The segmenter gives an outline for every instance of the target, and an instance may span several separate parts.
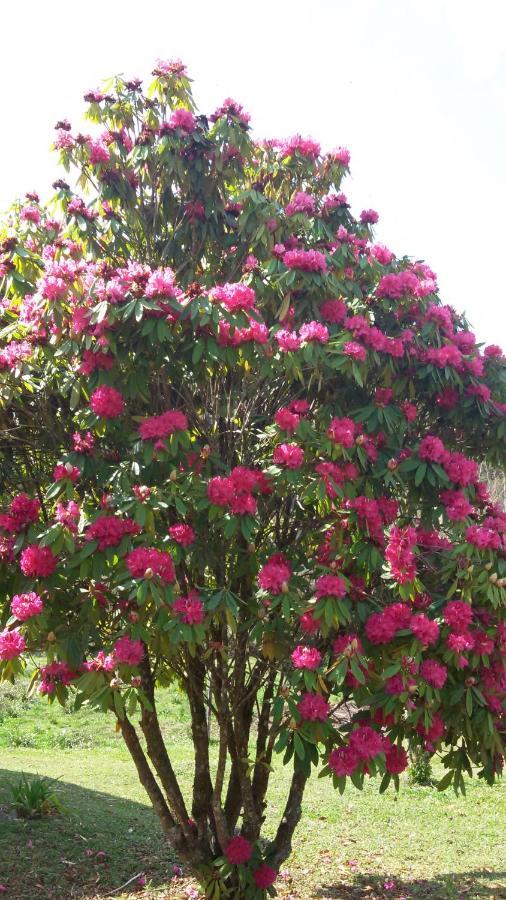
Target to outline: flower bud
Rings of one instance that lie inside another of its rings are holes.
[[[488,579],[490,583],[495,584],[498,580],[498,574],[496,571],[489,576],[489,579]]]
[[[169,479],[170,477],[170,481],[174,482],[177,480],[178,474],[176,469],[173,469],[170,474]]]
[[[155,573],[151,567],[147,567],[144,573],[144,579],[149,580],[153,579]]]
[[[142,681],[141,676],[136,675],[138,676],[132,676],[130,682],[131,686],[135,688],[139,688],[141,685]]]
[[[491,571],[493,565],[492,562],[489,562],[484,565],[484,569],[487,571]]]
[[[358,446],[362,446],[364,444],[365,440],[365,435],[363,434],[361,434],[357,436],[355,440],[355,444]]]
[[[137,611],[133,610],[128,614],[128,620],[134,624],[136,624],[139,620],[139,614]]]
[[[110,686],[112,690],[119,690],[121,686],[122,683],[120,678],[116,677],[113,677],[110,682]]]
[[[256,552],[256,547],[254,543],[252,542],[250,543],[249,543],[247,547],[248,553],[252,554]]]
[[[289,587],[287,582],[285,581],[284,581],[281,586],[281,591],[283,594],[287,594],[289,591]]]
[[[56,636],[54,632],[55,631],[50,631],[47,636],[47,640],[48,642],[52,642],[56,641]]]
[[[397,460],[395,458],[391,458],[388,462],[387,464],[387,468],[391,471],[393,471],[397,468],[399,464]]]

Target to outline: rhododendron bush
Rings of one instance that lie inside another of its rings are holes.
[[[38,654],[34,685],[52,701],[99,707],[114,717],[168,839],[205,885],[207,895],[259,898],[275,892],[276,872],[289,854],[308,776],[316,769],[340,791],[376,776],[379,790],[397,787],[411,747],[440,755],[447,771],[440,785],[464,791],[464,775],[473,771],[490,782],[501,772],[506,699],[506,515],[489,498],[478,464],[505,467],[506,362],[498,346],[481,347],[461,314],[440,302],[435,275],[426,264],[398,256],[373,239],[374,210],[353,217],[341,184],[350,164],[348,150],[325,152],[311,139],[254,141],[243,107],[229,98],[211,116],[197,115],[183,64],[160,62],[146,96],[139,81],[119,78],[86,96],[89,133],[78,133],[65,121],[58,122],[55,145],[75,190],[61,179],[48,206],[31,193],[9,213],[1,239],[0,451],[1,673],[11,680]],[[195,764],[192,796],[184,795],[171,763],[171,726],[157,717],[157,690],[176,682],[188,697]],[[290,788],[279,824],[268,817],[269,782],[277,777],[278,760],[290,769]]]

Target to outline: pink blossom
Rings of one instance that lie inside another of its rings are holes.
[[[421,663],[420,670],[420,676],[428,683],[438,689],[443,687],[447,679],[447,667],[431,659],[426,659]]]
[[[303,694],[297,706],[302,719],[306,721],[326,721],[330,710],[329,704],[321,694],[311,692],[307,692]]]
[[[299,213],[305,213],[309,215],[314,214],[316,206],[314,198],[309,194],[308,194],[303,191],[299,191],[294,196],[290,202],[285,208],[285,214],[289,217]]]
[[[172,606],[173,610],[180,618],[182,622],[190,625],[201,624],[205,615],[203,602],[196,591],[191,590],[187,597],[182,596],[176,599]]]
[[[314,250],[294,249],[284,253],[283,258],[283,262],[286,267],[292,269],[296,269],[308,272],[327,272],[327,264],[325,255],[319,251]]]
[[[347,316],[347,308],[345,302],[337,298],[335,299],[330,299],[321,304],[320,309],[321,314],[324,320],[332,324],[341,324]]]
[[[394,744],[386,751],[386,770],[391,774],[397,775],[402,773],[409,765],[409,757],[404,747]]]
[[[376,224],[379,219],[379,215],[375,210],[369,209],[364,209],[360,214],[360,222],[364,224]]]
[[[428,434],[420,443],[418,453],[420,459],[436,463],[440,463],[445,461],[448,455],[443,443],[439,438]]]
[[[344,597],[347,591],[346,584],[340,576],[332,575],[322,575],[316,579],[314,590],[315,596],[319,599],[330,596],[335,597],[340,599]]]
[[[17,628],[10,630],[7,628],[0,632],[0,660],[4,661],[13,659],[20,656],[26,647],[26,643],[25,639],[21,633]]]
[[[168,126],[173,129],[179,129],[189,134],[195,130],[196,126],[195,118],[190,110],[182,107],[180,107],[173,111],[169,119]]]
[[[250,842],[241,835],[237,835],[231,838],[224,849],[224,853],[230,865],[242,865],[249,861],[253,852],[253,848]]]
[[[288,432],[293,433],[297,428],[300,422],[300,416],[293,412],[288,408],[281,408],[275,413],[274,421],[279,428]]]
[[[253,877],[255,884],[258,889],[265,890],[273,885],[276,880],[277,874],[275,870],[266,864],[261,864],[257,869],[253,870]]]
[[[289,444],[283,443],[275,448],[273,455],[273,461],[278,465],[284,466],[289,469],[294,470],[298,469],[304,464],[304,452],[302,448],[296,444]]]
[[[104,515],[97,518],[88,528],[86,534],[86,540],[90,541],[94,540],[98,540],[98,549],[102,551],[110,547],[117,546],[125,536],[139,534],[141,530],[140,526],[132,520],[128,518],[122,519],[113,515],[108,516]]]
[[[214,300],[220,302],[230,312],[236,312],[242,310],[248,310],[254,308],[256,298],[255,291],[247,285],[240,283],[227,283],[213,288],[211,295]]]
[[[258,580],[260,587],[264,590],[275,596],[282,592],[283,588],[288,585],[289,580],[291,576],[291,567],[285,556],[280,553],[272,555],[259,571]]]
[[[365,361],[367,357],[367,351],[365,347],[358,343],[353,341],[349,341],[344,344],[343,349],[343,353],[351,359],[355,361]]]
[[[429,619],[425,614],[421,613],[412,616],[409,625],[411,631],[423,646],[428,646],[436,643],[439,637],[439,628],[436,622]]]
[[[33,578],[42,578],[49,577],[54,571],[57,564],[57,560],[50,547],[35,545],[31,545],[22,550],[20,560],[20,567],[22,572],[26,577]]]
[[[124,411],[125,403],[121,393],[115,388],[104,385],[102,385],[93,392],[90,398],[90,407],[96,415],[106,419],[110,419],[118,417]]]
[[[126,558],[126,564],[129,571],[133,578],[142,578],[151,577],[156,574],[166,585],[175,582],[175,573],[173,560],[169,553],[154,548],[138,547],[131,551]]]
[[[19,621],[25,621],[32,617],[40,614],[43,610],[44,605],[41,597],[36,592],[30,592],[13,596],[10,604],[12,615],[16,617]]]
[[[133,666],[137,666],[144,657],[144,648],[141,640],[133,640],[126,635],[116,641],[113,648],[113,654],[117,663]]]
[[[354,421],[346,417],[340,419],[336,417],[332,419],[327,432],[328,437],[335,443],[340,445],[346,449],[350,448],[354,445],[357,426]]]
[[[281,329],[276,332],[274,336],[281,350],[285,352],[295,351],[299,349],[302,343],[302,339],[297,336],[296,332],[283,329]]]
[[[303,669],[311,671],[317,669],[321,662],[322,657],[317,648],[302,645],[298,645],[291,655],[292,662],[295,668],[299,669]]]
[[[371,758],[384,751],[384,740],[379,733],[369,726],[366,725],[355,728],[350,734],[349,739],[349,745],[355,752],[360,759],[366,760]]]
[[[178,523],[169,527],[169,536],[179,544],[184,547],[187,547],[194,543],[195,539],[195,533],[192,527],[184,523]]]
[[[349,746],[333,749],[329,756],[328,764],[333,773],[338,777],[349,776],[353,774],[360,763],[360,758],[354,749]]]
[[[323,345],[327,343],[329,339],[329,333],[327,328],[323,324],[313,321],[312,322],[306,323],[301,326],[299,333],[301,340],[307,342],[315,342]]]
[[[471,623],[473,618],[473,614],[471,606],[465,602],[460,600],[455,600],[447,603],[443,611],[443,618],[448,626],[457,632],[465,632]]]
[[[183,431],[188,429],[188,421],[186,416],[181,412],[177,410],[169,410],[160,415],[147,418],[139,425],[139,432],[142,440],[160,440],[165,439],[177,431]]]

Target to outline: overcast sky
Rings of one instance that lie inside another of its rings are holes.
[[[343,185],[355,213],[368,206],[380,212],[376,238],[398,253],[425,259],[438,273],[442,300],[467,313],[480,340],[506,344],[506,326],[503,234],[506,203],[506,3],[500,0],[312,0],[287,2],[230,0],[163,0],[90,0],[79,4],[61,0],[25,0],[23,4],[5,3],[2,7],[2,51],[0,55],[0,106],[3,119],[0,176],[0,210],[28,189],[44,192],[55,176],[55,163],[49,151],[56,119],[67,117],[76,128],[81,121],[83,93],[109,75],[120,72],[149,81],[155,58],[180,58],[187,64],[201,111],[211,112],[227,95],[236,98],[250,112],[256,136],[285,137],[297,132],[318,139],[326,150],[342,144],[351,150],[351,175]]]

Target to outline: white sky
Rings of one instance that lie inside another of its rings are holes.
[[[506,344],[506,327],[503,235],[506,210],[506,2],[502,0],[316,0],[249,0],[177,0],[85,0],[26,0],[22,4],[2,3],[2,45],[0,59],[0,107],[4,124],[0,153],[0,209],[5,209],[14,198],[33,188],[44,194],[57,172],[49,150],[56,120],[67,116],[75,128],[81,123],[83,93],[114,72],[143,78],[147,84],[156,58],[182,58],[193,77],[196,97],[202,111],[210,112],[227,96],[235,97],[250,112],[256,136],[285,137],[297,132],[318,139],[326,150],[342,144],[351,150],[351,175],[343,185],[355,213],[368,206],[381,213],[375,236],[398,253],[425,259],[437,271],[443,301],[467,312],[480,340]]]

